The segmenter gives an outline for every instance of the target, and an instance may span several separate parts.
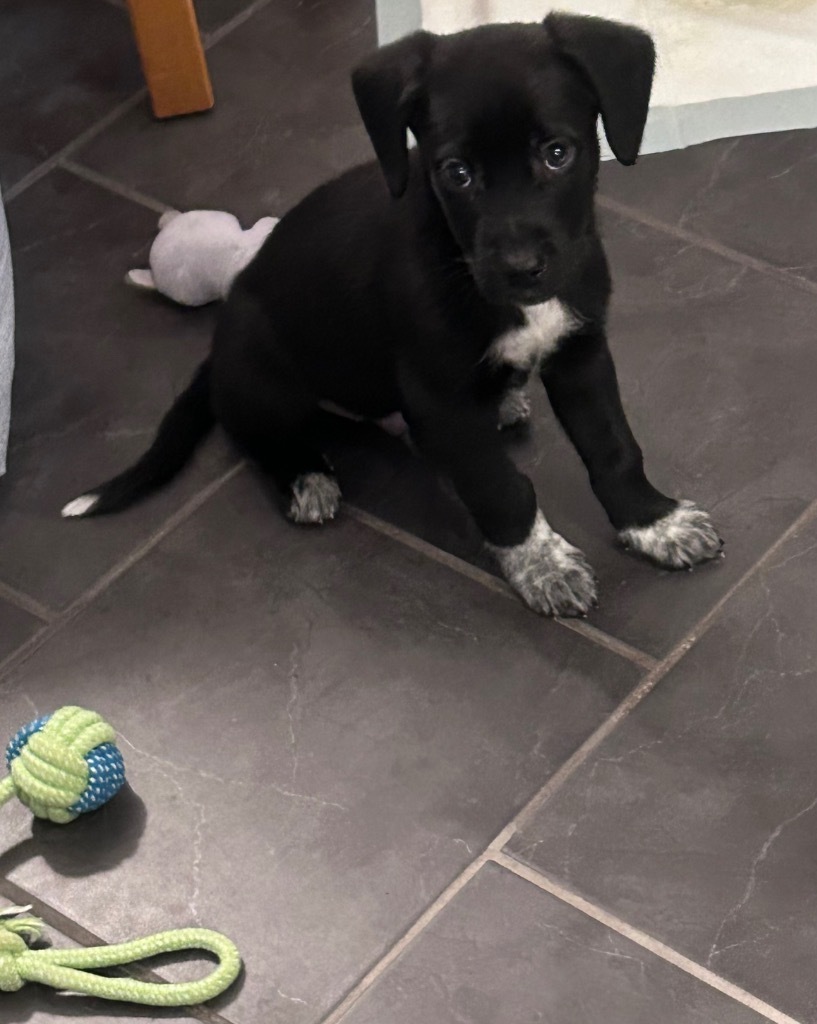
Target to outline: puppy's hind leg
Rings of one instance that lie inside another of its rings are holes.
[[[241,332],[229,340],[228,373],[220,375],[215,395],[218,417],[235,443],[277,486],[282,496],[285,514],[291,521],[301,524],[321,524],[334,518],[340,508],[341,492],[333,472],[317,443],[318,399],[284,352],[278,347],[267,319],[259,309],[245,304],[221,317],[216,340],[225,331]]]
[[[341,491],[333,471],[314,439],[315,424],[314,410],[305,403],[298,411],[294,410],[291,392],[282,403],[282,393],[268,395],[265,402],[236,407],[231,414],[222,417],[226,429],[238,446],[267,475],[275,482],[282,496],[285,514],[293,523],[318,525],[333,519],[340,508]]]

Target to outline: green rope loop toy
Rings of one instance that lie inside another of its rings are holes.
[[[42,935],[43,924],[38,918],[26,915],[30,907],[0,910],[0,991],[11,992],[19,990],[25,982],[38,982],[55,988],[111,1000],[125,1001],[152,1006],[176,1007],[199,1004],[220,994],[236,980],[241,967],[240,955],[233,942],[219,933],[204,928],[190,928],[168,931],[121,944],[73,949],[30,949],[23,935],[36,940]],[[215,954],[219,960],[218,966],[205,978],[190,982],[159,984],[127,978],[113,978],[92,974],[89,970],[128,964],[164,953],[200,948]]]
[[[31,949],[28,942],[41,938],[43,921],[29,914],[31,907],[12,907],[0,910],[0,992],[17,992],[27,981],[110,1000],[122,1000],[146,1005],[170,1007],[196,1005],[223,993],[236,979],[242,966],[236,944],[222,934],[201,927],[168,931],[121,944],[74,949]],[[5,752],[10,775],[0,781],[0,807],[16,795],[37,817],[63,824],[99,807],[117,793],[125,781],[124,760],[114,741],[116,732],[97,713],[69,705],[24,727],[13,737]],[[210,951],[220,960],[215,969],[203,979],[182,983],[151,983],[128,978],[111,978],[87,972],[131,963],[160,954],[192,949]]]

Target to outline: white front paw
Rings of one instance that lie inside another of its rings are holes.
[[[690,568],[694,565],[713,559],[722,552],[723,543],[707,513],[688,500],[680,501],[671,512],[649,525],[621,530],[619,536],[625,547],[645,556],[662,567],[677,569]]]
[[[520,544],[512,547],[491,546],[506,579],[530,608],[541,614],[560,617],[583,616],[597,604],[597,589],[595,576],[583,553],[571,545],[549,526],[542,513],[538,511],[533,527],[527,539]]]

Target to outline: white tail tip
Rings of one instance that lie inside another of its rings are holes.
[[[97,503],[99,499],[99,495],[93,493],[80,496],[66,504],[61,511],[61,516],[65,518],[72,518],[81,517],[87,514]]]

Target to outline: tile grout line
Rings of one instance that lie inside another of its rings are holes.
[[[637,666],[649,671],[655,668],[658,664],[658,660],[651,655],[604,631],[582,619],[556,619],[559,625],[580,635],[592,643],[633,662]],[[508,587],[507,592],[509,597],[517,598]]]
[[[146,87],[142,86],[77,135],[63,147],[31,170],[18,181],[3,192],[3,198],[6,206],[34,184],[69,158],[79,149],[91,141],[136,106],[149,95]],[[252,17],[256,13],[268,5],[273,0],[256,0],[211,33],[201,33],[203,50],[207,52]],[[153,202],[150,197],[144,196],[149,202]]]
[[[56,166],[71,173],[76,176],[130,201],[148,208],[156,213],[162,214],[174,208],[169,205],[143,193],[117,180],[96,171],[68,157],[64,157],[57,162]]]
[[[254,0],[241,11],[220,26],[206,33],[201,32],[204,51],[208,51],[214,46],[257,13],[270,4],[273,0]]]
[[[102,938],[24,888],[0,875],[0,896],[11,901],[12,905],[26,906],[31,905],[36,916],[40,917],[48,927],[58,932],[83,947],[111,945]],[[202,1004],[178,1008],[187,1016],[204,1024],[234,1024],[230,1020]],[[123,975],[158,984],[166,983],[167,979],[152,969],[128,964],[119,969]]]
[[[732,248],[716,240],[662,220],[650,214],[598,193],[596,200],[598,205],[624,218],[638,222],[650,228],[711,252],[721,257],[813,295],[817,295],[817,283],[797,276],[775,265]]]
[[[320,1019],[320,1024],[339,1024],[359,1000],[438,915],[471,880],[492,856],[488,848],[467,866],[426,909],[401,936],[329,1013]]]
[[[68,157],[79,148],[92,140],[99,134],[143,100],[147,94],[147,89],[143,87],[119,104],[73,139],[61,149],[34,168],[14,185],[4,192],[4,202],[8,204],[51,171],[64,159]]]
[[[444,550],[368,512],[347,503],[343,507],[350,517],[362,524],[415,551],[453,571],[510,600],[519,600],[507,584],[499,578]],[[582,620],[576,619],[553,619],[555,624],[578,634],[593,643],[647,670],[654,670],[660,662],[648,654]]]
[[[554,881],[539,871],[517,860],[500,850],[489,858],[492,862],[533,885],[619,935],[698,980],[777,1024],[800,1024],[795,1019],[650,935]]]
[[[244,463],[238,462],[200,490],[171,515],[145,540],[130,552],[99,578],[50,622],[46,624],[0,662],[0,689],[11,673],[27,662],[40,647],[61,631],[90,605],[99,595],[140,561],[166,537],[199,510],[205,503],[242,470]]]
[[[24,592],[19,590],[4,582],[0,581],[0,600],[16,607],[41,620],[46,623],[51,622],[59,614]]]
[[[87,946],[100,944],[104,941],[97,935],[25,889],[4,876],[0,875],[0,896],[10,901],[14,905],[25,906],[30,904],[34,909],[35,914],[43,919],[50,927],[82,945]]]
[[[370,968],[325,1017],[321,1019],[320,1024],[339,1024],[350,1010],[388,968],[454,898],[487,861],[502,862],[503,849],[513,836],[567,780],[620,723],[655,687],[709,629],[725,605],[744,584],[771,559],[790,538],[817,516],[817,500],[814,500],[750,568],[735,582],[712,608],[654,669],[646,674],[642,681],[523,807],[479,856],[469,863],[375,964]],[[777,1016],[770,1018],[780,1024],[799,1024],[770,1007]],[[704,981],[718,976],[688,960],[699,971]],[[421,542],[408,545],[426,553],[431,546]],[[682,956],[664,946],[676,959]],[[361,521],[369,519],[369,514],[365,513]],[[723,980],[724,985],[732,984]]]

